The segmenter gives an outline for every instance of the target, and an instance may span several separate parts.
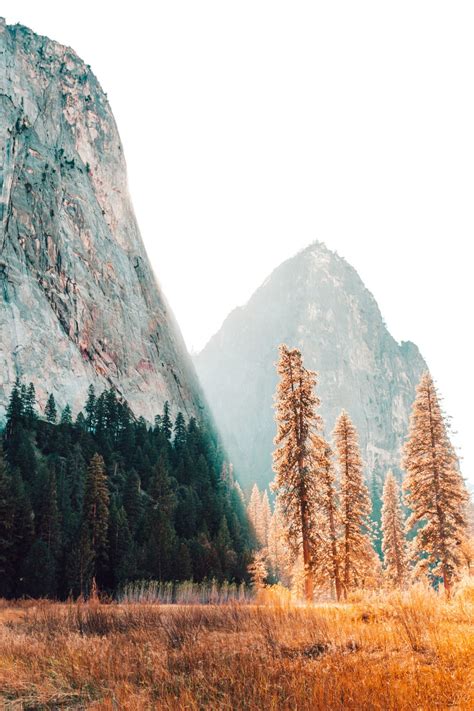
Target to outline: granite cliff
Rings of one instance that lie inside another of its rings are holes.
[[[418,380],[426,365],[416,346],[409,342],[397,343],[387,330],[376,302],[355,271],[348,263],[320,243],[316,243],[279,266],[254,294],[246,305],[233,311],[217,333],[194,360],[207,398],[219,426],[229,455],[243,484],[248,486],[255,482],[264,487],[272,480],[271,457],[275,432],[273,398],[277,382],[275,367],[280,342],[301,349],[306,367],[319,371],[318,393],[322,401],[322,412],[328,436],[342,407],[348,411],[358,428],[368,478],[381,482],[388,467],[398,468],[401,445],[406,434],[410,409]]]
[[[199,415],[203,406],[198,382],[177,325],[154,276],[140,236],[127,189],[126,168],[121,142],[107,99],[92,71],[72,50],[20,26],[6,26],[4,20],[0,21],[0,365],[0,419],[16,375],[35,382],[40,405],[44,405],[48,391],[53,393],[60,407],[68,403],[76,410],[82,405],[90,382],[99,390],[111,387],[127,400],[135,414],[151,419],[168,399],[174,412],[181,410],[188,415]]]

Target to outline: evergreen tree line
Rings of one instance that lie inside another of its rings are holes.
[[[59,414],[53,395],[49,396],[42,418],[38,416],[34,385],[26,386],[17,380],[11,393],[0,451],[0,595],[6,597],[24,596],[62,598],[89,594],[93,585],[112,594],[127,582],[139,579],[170,581],[211,579],[240,581],[245,577],[252,543],[241,493],[236,485],[217,438],[210,427],[191,418],[188,423],[180,412],[172,422],[168,402],[151,427],[143,418],[136,419],[125,402],[119,401],[112,389],[97,396],[92,385],[83,409],[74,420],[69,405]]]
[[[272,486],[276,494],[275,510],[271,513],[266,492],[262,496],[255,485],[248,503],[248,515],[260,547],[250,569],[255,580],[277,580],[300,588],[308,601],[314,599],[315,589],[330,591],[338,600],[356,589],[388,585],[401,588],[415,580],[423,579],[437,585],[442,582],[447,595],[463,570],[471,571],[473,559],[472,527],[469,523],[469,500],[455,452],[448,435],[435,386],[428,372],[422,376],[412,410],[409,431],[401,463],[406,475],[403,485],[403,502],[410,515],[405,519],[399,483],[392,472],[388,472],[383,489],[381,512],[381,562],[378,555],[370,492],[365,480],[357,432],[347,412],[343,411],[337,420],[330,443],[325,439],[322,420],[318,412],[320,401],[315,392],[317,374],[305,368],[300,351],[282,345],[277,368],[280,378],[276,398],[277,433],[274,460],[275,479]]]

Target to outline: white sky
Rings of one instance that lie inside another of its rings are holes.
[[[190,349],[200,349],[233,307],[246,301],[273,268],[317,237],[348,259],[374,294],[391,332],[399,340],[413,340],[421,349],[445,399],[464,458],[463,472],[474,484],[474,450],[469,403],[474,399],[472,380],[472,305],[474,210],[474,3],[422,0],[380,2],[217,0],[106,2],[83,0],[74,4],[52,0],[0,0],[0,14],[74,48],[93,69],[109,97],[120,130],[129,169],[130,190],[146,247]]]

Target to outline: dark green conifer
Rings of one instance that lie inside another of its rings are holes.
[[[96,405],[96,399],[94,386],[90,385],[88,389],[88,396],[86,404],[84,409],[86,414],[85,417],[87,428],[89,432],[95,431],[96,419],[95,409]]]
[[[32,508],[30,499],[25,486],[18,469],[14,471],[11,480],[11,495],[14,509],[13,524],[13,536],[11,556],[12,568],[12,589],[13,595],[17,597],[27,594],[31,594],[24,584],[22,577],[22,571],[24,562],[35,539],[34,520],[34,514]]]
[[[66,404],[66,405],[61,414],[61,417],[60,421],[61,425],[68,425],[66,426],[72,425],[72,413],[69,404]]]
[[[150,491],[150,498],[147,515],[147,529],[149,536],[147,551],[147,563],[150,574],[160,580],[166,579],[171,572],[171,561],[176,542],[173,521],[173,517],[176,504],[176,498],[169,472],[169,464],[166,454],[161,454],[153,470]]]
[[[113,589],[117,589],[124,585],[134,574],[136,565],[136,557],[134,554],[133,538],[130,529],[127,515],[123,506],[118,506],[116,500],[113,498],[110,508],[109,543],[109,552],[110,582]]]
[[[84,593],[89,594],[93,578],[100,586],[106,577],[109,515],[109,495],[104,460],[99,454],[95,454],[88,467],[85,484],[81,532],[81,588]]]
[[[170,415],[170,408],[169,403],[167,400],[164,405],[163,415],[161,419],[161,430],[164,435],[169,442],[171,440],[172,430],[172,423]]]
[[[173,443],[175,448],[178,452],[182,452],[186,445],[186,435],[187,435],[185,419],[182,413],[178,412],[175,423],[174,428],[174,439]]]
[[[11,496],[11,479],[7,472],[3,459],[0,452],[0,595],[6,596],[10,593],[11,587],[12,561],[11,557],[13,544],[14,528],[14,503]]]
[[[80,411],[77,416],[76,419],[76,427],[82,431],[87,431],[88,428],[87,425],[86,419],[82,411]]]
[[[35,422],[37,418],[36,407],[36,396],[34,384],[30,382],[24,396],[23,404],[25,423],[26,427],[30,429],[33,427]]]
[[[193,580],[193,570],[192,559],[189,547],[186,541],[182,541],[179,547],[177,559],[177,573],[176,577],[180,580]]]
[[[37,536],[43,540],[53,556],[58,555],[60,546],[60,530],[56,475],[55,469],[46,466],[42,466],[39,472],[37,485],[35,515],[35,519],[37,520],[36,529]]]
[[[215,544],[221,568],[221,577],[224,579],[230,579],[234,577],[234,569],[237,561],[237,557],[233,548],[226,517],[223,515],[221,522],[216,538]]]
[[[57,589],[57,562],[51,550],[45,542],[41,539],[36,539],[31,548],[22,566],[21,576],[23,585],[28,595],[34,598],[55,598]]]
[[[136,531],[140,522],[142,511],[142,505],[140,487],[140,480],[135,470],[131,469],[128,473],[125,482],[123,496],[123,503],[130,529],[133,533]]]
[[[51,393],[48,398],[45,408],[45,417],[47,421],[51,424],[56,424],[57,420],[57,410],[54,395]]]
[[[23,403],[21,395],[21,383],[19,378],[17,377],[11,393],[9,402],[7,407],[6,430],[6,438],[9,439],[13,436],[16,430],[23,422]]]

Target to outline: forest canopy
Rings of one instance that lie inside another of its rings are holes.
[[[112,389],[97,395],[91,385],[83,409],[74,420],[69,406],[59,413],[53,395],[49,396],[43,417],[38,417],[34,385],[16,381],[11,393],[0,453],[0,595],[7,597],[23,596],[64,598],[89,593],[94,580],[99,589],[113,594],[129,581],[139,579],[172,581],[209,579],[241,581],[245,576],[252,542],[241,493],[212,426],[192,418],[187,421],[180,411],[172,421],[168,402],[151,426],[142,418],[135,419],[126,402],[120,401]]]

